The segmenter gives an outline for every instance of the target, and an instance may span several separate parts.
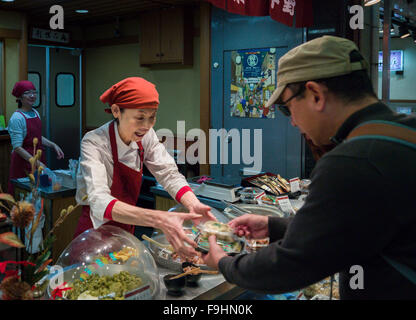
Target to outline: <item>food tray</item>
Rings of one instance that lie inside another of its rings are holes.
[[[286,217],[285,213],[284,213],[276,206],[267,205],[241,204],[236,204],[234,205],[238,207],[248,211],[253,214],[256,214],[265,216],[269,216]],[[241,214],[239,213],[231,207],[228,207],[223,210],[224,215],[231,219],[233,219],[239,216],[241,216]]]
[[[182,272],[182,263],[186,261],[181,261],[172,258],[172,252],[160,247],[153,243],[149,242],[149,250],[158,265],[167,269],[178,272]],[[168,244],[168,242],[164,234],[163,234],[152,237],[152,238],[159,243]],[[205,270],[213,270],[213,269],[204,264],[194,264],[198,267]]]
[[[126,271],[132,274],[134,274],[142,278],[144,284],[137,288],[126,293],[124,296],[126,300],[146,300],[154,298],[158,293],[158,289],[153,286],[146,272],[132,265],[124,265],[108,264],[104,268],[100,268],[96,269],[96,273],[100,276],[112,276],[122,271]],[[63,277],[63,281],[68,283],[70,285],[75,280],[80,279],[81,275],[87,267],[81,267],[80,265],[76,265],[66,270],[64,268]],[[51,299],[52,295],[52,290],[49,284],[47,290],[48,295]],[[68,299],[62,298],[64,300]]]
[[[300,195],[300,192],[293,193],[289,192],[281,193],[278,194],[274,192],[272,192],[253,182],[256,178],[263,176],[268,176],[277,177],[277,175],[269,172],[265,172],[267,173],[264,173],[249,177],[242,179],[241,184],[244,187],[253,187],[260,188],[264,190],[266,194],[277,196],[282,196],[286,195],[291,199],[295,198]]]

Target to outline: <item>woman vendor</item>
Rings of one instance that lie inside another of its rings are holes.
[[[9,121],[8,130],[10,136],[13,149],[11,157],[11,161],[9,177],[8,193],[14,195],[14,187],[10,180],[25,177],[31,170],[31,165],[29,160],[33,155],[34,150],[33,139],[37,137],[38,143],[35,150],[42,150],[42,156],[40,165],[46,168],[44,146],[53,148],[57,154],[57,159],[62,159],[64,154],[59,146],[51,141],[42,136],[42,123],[38,112],[33,107],[37,98],[37,92],[35,87],[32,82],[25,80],[16,83],[11,94],[17,98],[18,105],[18,109],[14,112]]]
[[[162,230],[177,253],[183,256],[194,256],[196,243],[186,236],[183,230],[183,220],[194,219],[194,223],[201,219],[215,219],[210,211],[210,207],[203,204],[196,198],[183,175],[179,173],[176,164],[159,140],[153,128],[159,103],[159,95],[154,85],[142,78],[136,77],[130,77],[119,82],[111,87],[101,95],[100,100],[104,103],[108,103],[111,108],[104,111],[112,114],[115,119],[94,130],[87,133],[81,141],[81,151],[80,168],[77,178],[77,187],[76,200],[84,206],[74,237],[91,228],[97,228],[104,224],[118,226],[134,234],[134,225],[154,227]],[[142,181],[143,163],[156,179],[172,197],[189,209],[189,213],[167,212],[136,207]],[[82,201],[84,195],[88,195],[87,201]]]

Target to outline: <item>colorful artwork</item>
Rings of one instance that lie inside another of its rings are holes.
[[[231,79],[231,92],[230,111],[232,117],[269,118],[275,118],[275,106],[266,108],[265,105],[275,89],[276,85],[276,48],[269,48],[267,49],[257,49],[233,51],[231,55],[232,62]]]
[[[403,50],[391,50],[390,53],[390,71],[403,71],[404,69],[403,56]],[[383,53],[381,50],[379,53],[379,72],[381,72],[383,68]]]

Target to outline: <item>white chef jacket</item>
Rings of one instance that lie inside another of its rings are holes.
[[[95,229],[110,220],[104,218],[104,214],[107,207],[116,198],[111,195],[111,187],[113,179],[113,160],[111,148],[109,129],[110,121],[102,126],[86,134],[81,141],[81,148],[80,167],[77,176],[77,184],[76,199],[77,203],[90,206],[90,216]],[[150,129],[142,139],[142,144],[144,151],[144,163],[151,173],[170,195],[174,199],[178,200],[177,196],[179,196],[190,187],[184,176],[180,173],[174,160],[159,140],[154,130]],[[137,142],[132,142],[128,146],[122,141],[119,135],[116,121],[114,125],[119,161],[125,165],[137,171],[140,171],[140,159]],[[88,194],[88,198],[85,202],[81,199]]]

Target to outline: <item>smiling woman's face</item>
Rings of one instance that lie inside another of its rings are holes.
[[[126,144],[130,144],[131,141],[140,142],[145,134],[153,127],[156,121],[156,117],[157,109],[123,109],[122,111],[115,105],[113,105],[112,110],[114,117],[118,119],[118,126],[119,134],[121,138]]]
[[[37,92],[34,90],[29,90],[31,91],[27,91],[20,97],[20,101],[21,101],[23,106],[26,107],[31,107],[35,104],[37,97]]]

